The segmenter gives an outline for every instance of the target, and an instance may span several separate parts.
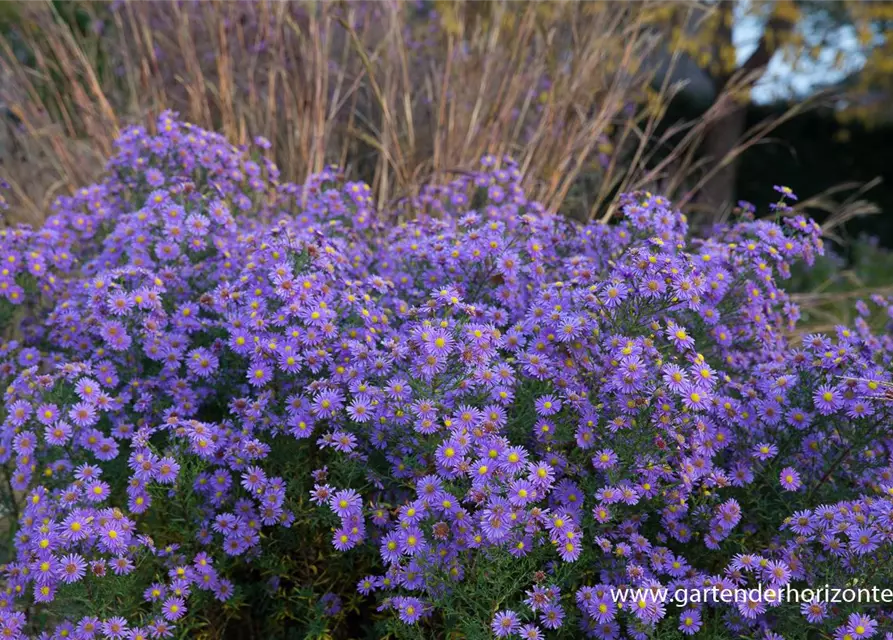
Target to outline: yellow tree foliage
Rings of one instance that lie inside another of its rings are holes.
[[[710,75],[719,90],[732,78],[750,75],[749,87],[759,81],[773,56],[778,56],[785,66],[785,77],[775,79],[780,86],[807,75],[818,85],[840,83],[841,96],[839,116],[845,119],[859,118],[869,123],[888,118],[886,91],[893,87],[893,1],[842,0],[830,1],[808,0],[708,0],[697,4],[669,1],[652,11],[656,24],[664,23],[670,51],[685,53]],[[746,21],[752,26],[753,42],[743,44],[733,42],[733,26]],[[739,48],[754,49],[748,58],[741,59]],[[749,100],[749,92],[744,92],[742,99]]]
[[[892,1],[839,0],[657,0],[652,2],[637,3],[634,11],[625,3],[606,1],[585,2],[582,12],[588,16],[608,15],[622,4],[641,27],[662,38],[669,55],[684,54],[697,63],[714,81],[718,89],[723,89],[733,77],[751,76],[749,84],[757,83],[773,55],[783,60],[791,78],[803,73],[818,75],[825,69],[835,78],[859,70],[848,94],[851,102],[842,114],[880,115],[882,103],[866,99],[885,86],[893,70],[893,40],[890,36],[893,8]],[[521,11],[496,12],[497,4],[476,0],[462,2],[437,0],[433,4],[443,30],[458,37],[467,37],[470,31],[496,29],[507,39],[518,28]],[[533,3],[537,26],[543,33],[573,20],[580,9],[573,3],[545,1]],[[732,37],[735,26],[745,21],[753,25],[753,43],[736,43]],[[739,48],[754,49],[748,58],[741,59]],[[561,48],[560,38],[552,41],[554,47]],[[739,98],[746,101],[750,95],[745,91]],[[864,65],[858,70],[858,63],[864,59]]]

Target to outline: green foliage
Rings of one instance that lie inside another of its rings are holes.
[[[824,256],[818,257],[814,266],[808,269],[798,264],[793,270],[788,290],[801,294],[801,311],[806,328],[826,329],[838,325],[851,325],[858,315],[853,304],[858,300],[868,301],[872,294],[889,295],[893,282],[893,252],[881,245],[876,238],[861,236],[847,247],[846,255],[831,248]],[[883,328],[891,319],[885,314],[876,310],[865,318],[874,329]]]

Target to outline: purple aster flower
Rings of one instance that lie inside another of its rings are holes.
[[[527,624],[520,627],[518,631],[519,637],[525,640],[543,640],[544,638],[541,630],[535,625],[531,624]]]
[[[504,610],[496,613],[491,624],[491,628],[495,636],[499,638],[505,638],[510,636],[516,634],[520,627],[520,621],[517,613],[510,610]]]
[[[247,376],[248,382],[254,387],[261,387],[268,383],[272,378],[272,369],[264,362],[255,361],[250,365]]]
[[[416,527],[410,527],[403,531],[400,537],[400,548],[401,552],[409,556],[413,556],[419,553],[427,547],[426,541],[420,529]]]
[[[159,460],[156,468],[155,481],[161,484],[172,484],[175,482],[180,469],[179,465],[172,457],[164,457]]]
[[[372,417],[372,411],[371,400],[367,395],[360,394],[354,398],[350,405],[346,409],[348,414],[354,422],[365,423]]]
[[[261,490],[266,485],[267,479],[265,472],[259,466],[250,466],[242,475],[242,486],[247,490],[251,492],[256,493]]]
[[[694,345],[694,339],[690,336],[685,328],[672,322],[667,325],[666,332],[667,336],[675,347],[680,350],[692,348]]]
[[[71,437],[72,433],[72,428],[70,424],[61,420],[52,425],[47,425],[44,432],[44,436],[49,444],[56,446],[62,446],[66,444]]]
[[[334,416],[343,406],[343,396],[339,393],[335,391],[323,391],[314,398],[312,405],[313,410],[319,418],[329,418]]]
[[[165,598],[167,593],[166,587],[160,583],[154,583],[144,591],[143,596],[146,601],[151,602],[158,602]]]
[[[694,635],[699,631],[702,625],[701,616],[699,611],[695,609],[686,609],[681,613],[679,618],[680,622],[678,628],[686,635]]]
[[[780,481],[783,489],[787,491],[797,491],[801,486],[801,481],[799,473],[791,467],[785,467],[780,474]]]
[[[813,394],[813,398],[817,411],[823,415],[829,415],[837,411],[843,406],[842,395],[834,386],[825,384],[819,387]]]
[[[85,497],[92,502],[102,502],[109,496],[110,488],[108,484],[101,480],[97,480],[88,483],[85,488]]]
[[[711,400],[711,396],[708,390],[693,383],[684,386],[681,392],[683,404],[689,409],[696,410],[705,409]]]
[[[357,590],[361,595],[366,596],[370,595],[377,587],[377,579],[373,576],[366,576],[358,582],[357,586]]]
[[[536,464],[532,463],[528,463],[528,468],[529,472],[527,478],[532,484],[541,490],[545,490],[551,487],[555,479],[554,470],[549,464],[542,462]]]
[[[874,551],[882,544],[882,539],[877,530],[867,527],[855,527],[848,532],[850,543],[850,547],[852,551],[859,555],[864,555]]]
[[[400,620],[407,624],[415,624],[422,616],[424,612],[424,605],[420,599],[413,597],[401,597],[397,603]]]
[[[69,419],[78,427],[82,428],[91,426],[95,424],[97,420],[97,415],[95,406],[86,402],[82,402],[74,405],[71,409],[68,414]]]
[[[824,620],[827,615],[827,605],[816,599],[810,600],[812,601],[802,603],[800,609],[801,613],[807,620],[811,624],[815,624]]]
[[[102,631],[106,637],[112,640],[121,640],[126,637],[129,632],[129,628],[126,619],[122,617],[112,617],[102,623]]]
[[[550,604],[543,609],[540,613],[540,620],[543,626],[552,630],[558,629],[562,626],[564,618],[564,610],[560,605]]]
[[[774,444],[768,443],[759,443],[755,448],[753,455],[760,461],[764,461],[772,458],[778,453],[778,449]]]
[[[213,589],[216,599],[222,602],[228,600],[234,592],[233,584],[229,580],[223,579],[218,579],[216,584]]]
[[[770,560],[762,570],[763,574],[770,584],[774,586],[783,586],[789,582],[791,578],[791,572],[788,566],[783,562]]]
[[[359,494],[355,491],[351,489],[346,489],[334,493],[329,499],[329,503],[332,509],[339,517],[345,518],[361,510],[362,500]]]
[[[538,398],[535,403],[535,408],[538,414],[542,416],[549,416],[558,413],[561,409],[561,402],[552,395],[546,395]]]
[[[795,201],[798,199],[790,187],[778,185],[773,185],[773,189],[777,192],[781,194],[782,198],[784,198]]]
[[[60,567],[59,574],[62,581],[68,584],[78,581],[86,575],[87,566],[82,556],[78,554],[70,554],[63,557],[60,562]]]
[[[186,612],[186,607],[183,598],[179,597],[169,597],[164,601],[162,609],[163,615],[165,619],[171,622],[178,620],[184,616]]]
[[[577,560],[582,552],[581,542],[580,541],[582,534],[571,531],[574,535],[574,538],[566,537],[558,543],[558,552],[562,560],[566,562],[573,562]]]
[[[173,636],[173,627],[166,621],[162,618],[156,618],[148,625],[149,633],[153,639],[166,638]]]
[[[867,615],[856,613],[851,613],[847,619],[847,630],[857,639],[868,638],[874,635],[877,630],[877,622]]]
[[[135,568],[135,566],[127,556],[118,556],[111,561],[112,572],[116,575],[126,575],[131,573]]]
[[[592,459],[592,463],[595,468],[601,470],[608,470],[616,465],[618,459],[616,454],[613,450],[605,449],[596,453]]]

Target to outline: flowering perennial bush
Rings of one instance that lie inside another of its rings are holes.
[[[293,576],[319,571],[316,549],[298,565],[289,559],[315,539],[287,537],[290,528],[325,536],[326,563],[346,558],[331,591],[308,596],[330,622],[373,602],[378,632],[455,631],[469,637],[676,637],[798,637],[819,631],[849,640],[893,632],[890,607],[860,604],[701,601],[679,610],[655,597],[618,606],[610,590],[621,587],[706,589],[789,584],[882,585],[893,576],[893,464],[889,398],[891,336],[871,334],[866,323],[794,340],[797,310],[777,283],[795,262],[823,252],[818,225],[789,213],[783,188],[776,222],[756,220],[749,210],[707,239],[689,236],[685,218],[663,198],[646,194],[624,195],[620,222],[580,226],[524,198],[517,166],[485,157],[483,169],[379,213],[366,187],[327,169],[301,185],[278,183],[278,169],[262,157],[265,141],[241,148],[165,113],[154,137],[139,127],[123,131],[103,181],[60,200],[42,230],[19,227],[1,231],[3,317],[20,329],[0,350],[0,373],[6,382],[0,450],[9,478],[6,501],[17,523],[0,609],[1,637],[158,638],[198,631],[219,611],[252,596],[245,567],[263,567],[270,594],[306,588]]]

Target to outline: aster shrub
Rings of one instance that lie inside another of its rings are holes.
[[[138,127],[123,130],[102,181],[57,201],[43,228],[14,227],[0,231],[0,295],[10,337],[0,348],[5,391],[0,439],[9,543],[0,613],[1,637],[133,638],[249,636],[302,637],[338,633],[376,637],[549,637],[866,638],[892,632],[890,607],[877,603],[783,602],[757,597],[732,604],[707,597],[683,607],[659,599],[660,588],[706,592],[713,587],[890,585],[893,520],[889,333],[873,333],[862,318],[830,335],[797,336],[798,309],[779,285],[796,261],[808,264],[823,250],[818,225],[789,211],[790,192],[782,188],[774,222],[748,212],[700,239],[666,199],[646,193],[625,195],[613,224],[573,222],[526,198],[513,162],[485,156],[482,169],[381,210],[366,187],[329,168],[301,184],[282,183],[261,139],[239,148],[166,112],[153,135]],[[641,597],[620,606],[613,594],[622,587],[642,587]],[[877,297],[869,303],[893,314],[891,302]]]

